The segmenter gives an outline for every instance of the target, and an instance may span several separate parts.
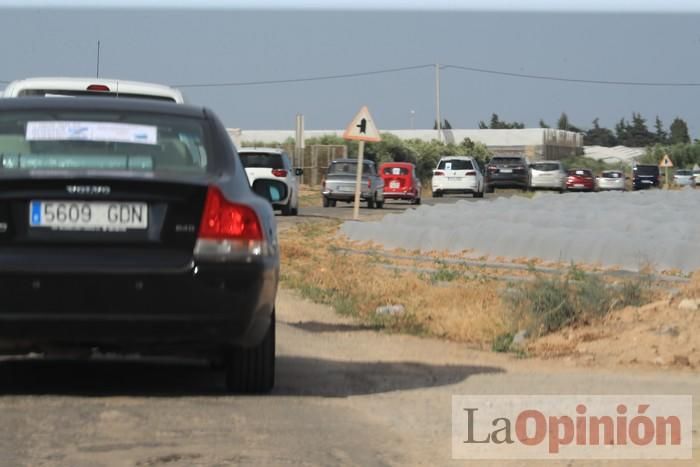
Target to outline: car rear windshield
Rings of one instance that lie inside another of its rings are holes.
[[[524,164],[523,159],[518,157],[493,157],[489,163],[491,165],[509,165]]]
[[[693,174],[692,171],[688,170],[678,170],[677,172],[676,170],[676,175],[689,176]]]
[[[439,162],[438,169],[447,170],[472,170],[473,168],[472,160],[453,159],[444,159]]]
[[[617,179],[618,178],[622,178],[622,174],[623,173],[611,171],[613,172],[604,172],[600,175],[604,178],[613,178]]]
[[[0,113],[0,170],[7,171],[33,169],[62,170],[93,170],[195,172],[213,171],[205,121],[195,118],[116,111],[105,112],[95,111],[25,111]]]
[[[637,174],[642,175],[651,175],[658,176],[659,172],[659,168],[657,166],[651,165],[637,165],[639,166],[635,166],[634,170]]]
[[[239,155],[242,163],[245,168],[261,168],[284,169],[284,162],[281,154],[277,153],[239,153]]]
[[[531,165],[532,169],[539,171],[559,171],[560,169],[560,165],[556,163],[548,163],[544,162],[546,163],[535,163]]]
[[[85,97],[116,98],[131,98],[155,100],[169,102],[175,102],[175,100],[171,97],[148,94],[120,93],[101,91],[60,90],[30,89],[19,91],[18,96],[21,97]]]
[[[409,175],[409,169],[408,169],[404,167],[394,167],[388,166],[390,167],[384,167],[382,173],[385,175]]]
[[[335,162],[331,163],[327,173],[330,174],[356,174],[357,170],[357,162],[353,161],[347,162]],[[363,174],[367,174],[372,173],[371,164],[363,163]]]
[[[591,177],[593,173],[589,170],[585,169],[573,169],[568,171],[568,175],[573,176],[586,176]]]

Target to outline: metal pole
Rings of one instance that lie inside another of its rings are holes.
[[[100,64],[100,42],[98,39],[97,44],[97,58],[96,73],[96,77],[99,78]]]
[[[361,187],[362,173],[363,165],[364,149],[365,141],[359,141],[358,150],[358,156],[357,160],[358,162],[356,178],[355,196],[354,200],[353,217],[354,221],[359,219],[359,211]]]
[[[441,131],[442,127],[441,123],[440,100],[440,65],[436,63],[435,68],[435,75],[436,109],[436,116],[438,137],[438,141],[442,141],[442,135]]]

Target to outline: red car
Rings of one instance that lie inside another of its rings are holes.
[[[420,181],[416,174],[414,164],[402,162],[381,163],[379,172],[384,182],[384,199],[392,199],[407,200],[414,204],[421,204],[421,194],[422,186]]]
[[[566,188],[570,191],[596,191],[596,183],[595,178],[591,170],[587,169],[570,169],[567,174]]]

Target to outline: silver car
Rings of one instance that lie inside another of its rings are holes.
[[[349,203],[354,201],[356,182],[356,177],[358,161],[354,159],[339,159],[331,162],[322,184],[323,207],[334,207],[338,201]],[[382,208],[384,204],[384,181],[378,174],[374,161],[364,160],[361,182],[361,200],[366,202],[369,209]]]
[[[566,173],[560,161],[540,161],[530,164],[530,189],[553,189],[563,193],[566,189]]]
[[[626,191],[626,184],[625,186],[626,179],[624,173],[620,171],[611,170],[611,171],[603,171],[597,179],[598,185],[599,190],[613,190]]]
[[[673,179],[673,183],[678,186],[688,186],[695,187],[696,183],[695,175],[694,175],[692,170],[682,169],[678,169],[674,174]]]

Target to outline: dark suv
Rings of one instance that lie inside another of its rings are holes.
[[[660,186],[659,173],[659,168],[657,165],[635,164],[633,168],[633,189],[637,190]]]
[[[529,176],[528,163],[525,156],[494,156],[487,165],[486,170],[485,186],[487,192],[493,193],[496,188],[513,188],[527,190],[529,185]]]

